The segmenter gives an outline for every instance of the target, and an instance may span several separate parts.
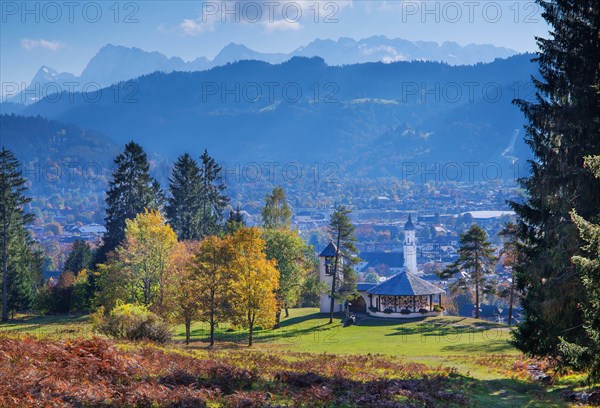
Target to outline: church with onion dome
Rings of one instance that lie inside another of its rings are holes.
[[[443,314],[442,297],[444,290],[421,278],[422,274],[417,268],[417,247],[415,227],[410,214],[404,228],[404,243],[403,247],[404,267],[402,272],[378,284],[372,283],[357,283],[358,296],[352,302],[352,310],[366,313],[375,317],[407,319],[431,316],[437,316]],[[331,287],[333,278],[333,263],[337,249],[331,241],[319,255],[320,275],[320,281]],[[322,293],[320,299],[320,312],[325,313],[330,313],[331,301],[330,293]],[[345,304],[336,300],[334,304],[334,312],[341,312],[345,310]]]

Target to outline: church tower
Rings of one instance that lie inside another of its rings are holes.
[[[319,256],[319,260],[320,282],[325,283],[328,289],[325,293],[321,293],[320,298],[320,313],[329,313],[331,306],[331,288],[333,280],[335,258],[337,250],[333,242],[330,242]],[[334,312],[339,312],[343,311],[343,304],[335,300],[334,305]],[[338,279],[335,280],[339,286],[339,272],[343,264],[343,258],[340,256],[338,268]]]
[[[414,274],[418,274],[416,258],[417,256],[416,240],[415,233],[415,228],[412,222],[411,216],[409,212],[409,217],[404,227],[405,232],[404,251],[404,265],[405,271]]]

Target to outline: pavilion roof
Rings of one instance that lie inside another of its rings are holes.
[[[403,272],[368,290],[367,293],[376,295],[399,296],[414,296],[423,295],[442,294],[446,292],[444,290],[408,272]]]

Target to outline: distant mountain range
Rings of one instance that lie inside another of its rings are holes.
[[[441,175],[465,181],[475,165],[475,178],[495,177],[498,170],[503,178],[516,176],[509,168],[516,162],[523,164],[530,154],[522,138],[523,115],[511,102],[516,97],[528,98],[531,93],[530,76],[537,71],[537,65],[531,62],[532,55],[518,55],[488,63],[469,66],[453,66],[437,62],[366,63],[343,66],[328,66],[322,58],[295,57],[283,63],[273,64],[257,61],[243,61],[199,72],[154,73],[93,93],[64,94],[32,104],[21,112],[25,115],[38,115],[102,132],[121,144],[133,139],[140,142],[147,150],[171,159],[185,151],[198,152],[206,147],[220,161],[241,169],[249,163],[334,163],[341,177],[371,177],[394,176],[424,181]],[[438,174],[422,175],[431,167],[438,166]]]
[[[212,60],[202,56],[186,63],[179,57],[169,58],[158,52],[149,52],[136,48],[131,48],[109,44],[103,47],[99,51],[89,62],[80,76],[69,73],[60,73],[46,65],[41,67],[25,91],[13,96],[6,96],[6,102],[21,104],[31,104],[46,96],[65,90],[83,91],[86,85],[88,90],[104,87],[154,72],[201,71],[243,60],[254,60],[277,64],[298,56],[309,57],[319,56],[329,65],[344,65],[371,62],[422,61],[438,61],[453,65],[466,65],[492,61],[497,58],[506,58],[515,54],[515,50],[489,45],[470,44],[462,46],[454,42],[446,42],[442,43],[418,41],[414,42],[398,38],[390,39],[384,36],[375,36],[360,40],[341,38],[337,41],[318,39],[289,53],[263,53],[255,51],[243,45],[231,43],[223,48]],[[5,105],[3,111],[16,111],[20,107]]]

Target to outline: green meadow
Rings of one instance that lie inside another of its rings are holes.
[[[566,389],[573,389],[583,386],[584,375],[559,375],[551,386],[545,386],[532,382],[527,371],[527,365],[535,362],[524,357],[510,344],[511,332],[507,326],[474,319],[448,316],[422,319],[403,322],[397,320],[357,316],[357,325],[342,327],[342,315],[336,315],[333,324],[329,324],[329,318],[314,308],[290,309],[290,317],[282,319],[280,328],[271,330],[258,330],[253,348],[256,352],[283,355],[289,354],[290,361],[319,354],[326,360],[328,354],[379,354],[395,360],[425,364],[434,367],[454,367],[462,380],[457,386],[462,391],[471,396],[478,406],[499,407],[569,407],[560,394]],[[9,336],[29,335],[57,339],[69,339],[92,336],[93,332],[87,316],[48,316],[27,318],[0,325],[0,333]],[[208,326],[202,323],[195,323],[192,327],[192,341],[190,345],[184,345],[184,329],[182,325],[174,327],[174,342],[161,348],[175,352],[201,356],[247,349],[247,332],[223,325],[216,332],[217,346],[213,349],[207,348]],[[121,343],[121,347],[129,348],[133,345]]]

